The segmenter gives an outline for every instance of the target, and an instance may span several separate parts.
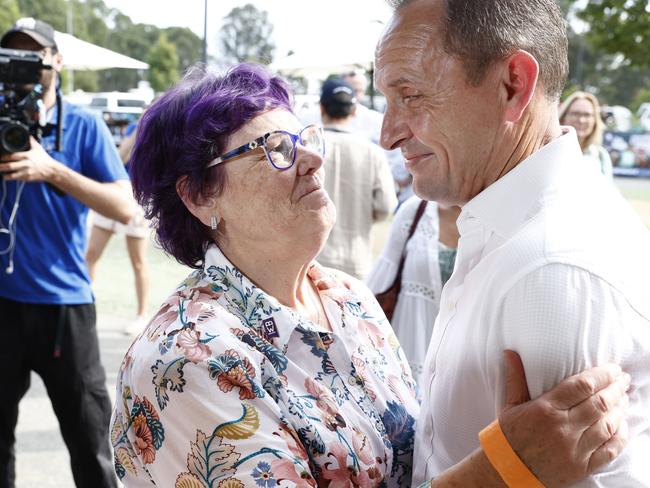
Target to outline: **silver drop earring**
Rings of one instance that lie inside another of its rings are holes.
[[[214,215],[213,214],[210,218],[210,227],[212,230],[216,230],[219,222],[216,216]]]

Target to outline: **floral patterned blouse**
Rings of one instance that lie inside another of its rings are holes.
[[[116,404],[111,429],[116,471],[125,486],[198,487],[232,488],[243,487],[387,487],[410,486],[415,422],[419,409],[410,370],[390,326],[371,293],[360,283],[348,277],[345,285],[327,270],[314,263],[307,274],[318,289],[333,332],[328,332],[283,305],[247,280],[214,245],[207,251],[204,268],[191,274],[168,300],[126,353],[118,378]]]

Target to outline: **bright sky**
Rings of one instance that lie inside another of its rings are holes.
[[[383,0],[208,0],[208,43],[210,52],[214,52],[218,42],[217,37],[223,18],[235,7],[251,3],[268,12],[270,20],[274,26],[273,38],[276,45],[276,60],[286,54],[289,49],[298,50],[302,40],[309,39],[326,47],[328,37],[350,35],[350,42],[355,43],[355,33],[359,32],[359,26],[365,26],[376,20],[384,22],[390,17],[390,9]],[[203,33],[204,0],[104,0],[109,7],[117,8],[130,17],[135,22],[147,23],[162,27],[175,26],[188,27],[202,37]]]

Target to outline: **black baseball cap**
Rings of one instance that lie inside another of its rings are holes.
[[[56,42],[54,36],[54,29],[50,24],[30,17],[26,17],[17,20],[10,30],[5,33],[0,40],[0,47],[6,47],[11,37],[17,33],[22,33],[27,35],[43,47],[57,48]]]

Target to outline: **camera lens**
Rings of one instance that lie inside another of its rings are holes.
[[[7,122],[0,129],[0,145],[4,153],[13,153],[28,150],[30,146],[29,141],[29,137],[30,135],[28,129],[23,125],[12,122]]]

